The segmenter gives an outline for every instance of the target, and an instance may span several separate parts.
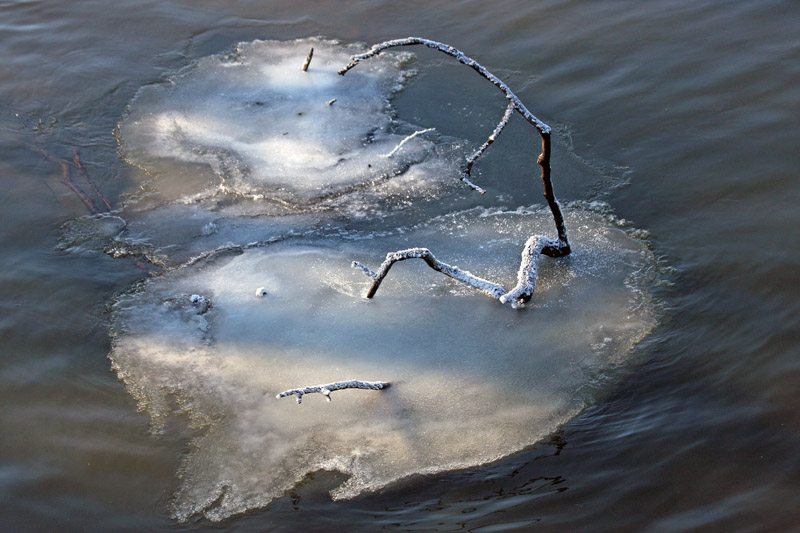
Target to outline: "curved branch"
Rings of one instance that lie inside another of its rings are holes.
[[[468,272],[440,261],[426,248],[414,248],[388,253],[384,261],[376,273],[358,262],[353,262],[352,266],[359,269],[374,281],[364,296],[370,300],[375,294],[381,283],[395,263],[409,259],[418,258],[424,260],[427,265],[434,270],[442,273],[503,303],[510,303],[513,308],[517,308],[531,299],[537,285],[538,261],[543,249],[548,246],[558,246],[557,241],[543,236],[531,236],[523,248],[521,261],[517,276],[517,285],[508,292],[500,285],[476,276]]]
[[[391,40],[376,44],[366,53],[352,56],[349,63],[338,72],[343,76],[360,62],[375,56],[387,49],[401,46],[422,45],[442,52],[455,58],[460,62],[470,67],[501,90],[509,101],[509,107],[517,111],[531,124],[535,127],[542,137],[542,152],[537,161],[542,169],[542,178],[544,189],[544,196],[553,215],[558,235],[558,240],[546,245],[541,249],[541,253],[553,257],[560,257],[570,254],[569,240],[560,206],[554,194],[551,181],[550,158],[551,143],[550,139],[551,131],[550,127],[533,115],[515,94],[510,90],[506,84],[473,59],[454,47],[438,42],[417,37],[410,37],[403,39]],[[491,141],[505,125],[506,119],[504,114],[504,118],[490,137]],[[480,148],[478,156],[483,153],[484,147]],[[492,143],[487,141],[486,147]],[[469,170],[473,166],[468,163]]]
[[[315,393],[320,393],[324,395],[328,401],[331,401],[331,394],[333,391],[353,388],[358,389],[379,390],[390,387],[390,383],[386,382],[372,382],[356,380],[351,380],[307,387],[287,390],[276,395],[278,399],[289,396],[295,395],[298,404],[302,403],[302,398],[304,394]]]
[[[506,292],[502,286],[475,276],[469,272],[461,270],[457,267],[438,261],[427,248],[412,248],[389,253],[377,272],[373,272],[363,265],[353,261],[352,266],[360,269],[368,276],[373,279],[373,283],[368,290],[365,297],[372,298],[393,265],[397,262],[417,258],[424,260],[429,267],[450,277],[466,285],[476,289],[496,299],[500,299]]]
[[[517,285],[499,299],[501,303],[505,303],[510,302],[513,308],[522,302],[526,302],[530,300],[536,287],[538,271],[538,262],[540,255],[545,248],[549,246],[558,246],[558,243],[552,239],[542,236],[533,236],[528,239],[523,249],[520,266],[517,277]]]
[[[514,105],[515,109],[519,111],[541,134],[549,134],[551,130],[549,126],[544,123],[532,114],[506,84],[473,59],[467,56],[459,50],[449,45],[442,43],[418,37],[410,37],[403,39],[391,40],[376,44],[366,53],[352,56],[348,65],[338,71],[342,76],[362,61],[379,54],[386,49],[400,46],[421,45],[438,50],[455,58],[460,62],[474,69],[482,76],[499,88]]]

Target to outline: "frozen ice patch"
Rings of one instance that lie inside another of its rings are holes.
[[[345,77],[336,72],[363,48],[320,39],[303,39],[289,42],[259,41],[239,44],[234,52],[202,58],[162,83],[142,87],[129,106],[116,131],[122,157],[146,171],[139,190],[117,214],[126,226],[104,245],[113,256],[144,255],[158,266],[175,267],[221,249],[241,249],[308,232],[323,223],[384,218],[459,188],[459,165],[463,158],[463,141],[444,138],[431,129],[424,130],[395,118],[390,101],[410,75],[407,65],[413,56],[407,53],[388,53]],[[93,238],[91,226],[68,241]],[[307,72],[301,68],[312,45],[315,53]]]
[[[507,286],[513,286],[523,244],[530,234],[552,234],[552,217],[547,209],[523,209],[511,212],[473,210],[440,218],[396,235],[316,239],[306,236],[197,263],[151,279],[113,303],[111,363],[158,431],[169,431],[168,417],[179,412],[199,431],[180,469],[181,486],[172,502],[172,515],[181,522],[199,513],[214,521],[268,504],[315,470],[342,471],[349,479],[331,492],[334,499],[349,498],[411,475],[474,466],[493,461],[539,441],[591,403],[618,377],[635,344],[656,324],[649,287],[655,261],[645,245],[622,231],[601,214],[567,208],[564,214],[574,243],[572,255],[560,259],[542,258],[534,300],[522,311],[512,310],[413,261],[396,265],[373,301],[360,297],[370,281],[350,261],[379,264],[387,251],[425,245],[441,259]],[[329,403],[320,395],[310,395],[302,405],[275,399],[275,394],[290,388],[354,379],[392,382],[384,391],[346,390]]]
[[[173,163],[209,165],[219,179],[215,185],[228,194],[281,200],[295,205],[313,203],[322,198],[377,184],[404,174],[435,155],[434,144],[423,135],[405,137],[414,130],[394,122],[389,101],[392,93],[400,89],[410,72],[404,67],[412,56],[406,53],[384,55],[350,75],[341,77],[337,72],[361,48],[318,39],[303,39],[289,42],[259,41],[239,44],[234,54],[205,57],[164,83],[141,88],[119,126],[118,134],[124,158],[165,179],[189,180],[184,189],[199,191],[208,185],[199,180],[192,183],[192,173],[179,177]],[[311,46],[315,51],[308,71],[301,68]],[[381,157],[405,140],[402,150],[396,150],[391,158]],[[458,175],[455,166],[451,178]]]

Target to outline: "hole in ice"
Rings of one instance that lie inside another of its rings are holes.
[[[187,415],[198,433],[181,468],[181,485],[171,505],[174,518],[183,521],[199,513],[214,521],[268,504],[316,470],[333,470],[349,477],[331,493],[335,499],[349,498],[411,475],[475,466],[493,461],[537,442],[593,402],[624,368],[633,346],[653,328],[655,320],[649,286],[655,261],[643,242],[630,237],[600,214],[574,207],[564,210],[574,245],[572,255],[559,259],[542,258],[535,300],[518,312],[413,262],[398,264],[374,301],[360,298],[369,280],[349,266],[353,259],[379,263],[387,251],[417,245],[429,247],[440,259],[511,286],[526,236],[552,232],[550,211],[537,208],[510,212],[474,210],[443,217],[396,235],[316,239],[309,236],[227,255],[171,271],[116,299],[112,314],[112,365],[152,422],[154,431],[169,431],[166,422],[174,411]],[[301,405],[274,397],[285,389],[351,379],[392,382],[386,391],[334,391],[331,404],[320,394],[309,395]]]

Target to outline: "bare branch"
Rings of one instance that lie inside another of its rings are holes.
[[[308,70],[311,61],[313,56],[314,50],[314,48],[312,47],[302,67],[302,69],[304,72]]]
[[[302,399],[303,395],[311,393],[320,393],[324,395],[328,401],[331,401],[331,394],[333,391],[353,388],[358,389],[379,390],[390,387],[390,383],[386,382],[372,382],[356,380],[349,380],[314,386],[287,390],[276,395],[278,399],[289,396],[295,395],[298,404],[302,403]]]
[[[60,181],[75,194],[76,194],[86,207],[90,214],[98,214],[100,211],[95,205],[91,198],[89,198],[82,188],[72,180],[70,167],[65,161],[57,159],[36,145],[35,149],[47,160],[57,164],[61,167],[62,173]]]
[[[365,296],[371,299],[395,262],[415,258],[423,259],[430,267],[464,284],[479,290],[503,303],[509,303],[515,308],[531,299],[536,286],[539,256],[543,254],[553,257],[561,257],[569,254],[571,250],[562,212],[553,190],[550,165],[551,139],[551,129],[531,113],[507,85],[474,60],[453,47],[442,43],[416,37],[409,38],[386,41],[375,45],[366,53],[352,56],[349,63],[338,72],[343,76],[360,62],[375,56],[387,49],[400,46],[423,45],[454,57],[460,62],[470,67],[501,90],[509,101],[504,115],[487,140],[467,161],[461,180],[482,194],[486,191],[469,181],[473,165],[496,139],[508,123],[515,110],[537,129],[542,139],[542,152],[536,161],[542,168],[541,177],[544,189],[544,195],[553,216],[559,239],[553,239],[543,236],[533,236],[528,239],[523,250],[516,286],[507,292],[502,286],[478,277],[437,260],[429,250],[424,248],[415,248],[389,253],[377,273],[355,261],[352,266],[360,269],[374,281]],[[404,144],[405,140],[393,150],[392,154]]]
[[[91,189],[103,202],[109,212],[113,210],[112,206],[108,199],[104,196],[88,173],[81,161],[77,151],[73,151],[75,165],[79,170],[83,178],[89,185]]]

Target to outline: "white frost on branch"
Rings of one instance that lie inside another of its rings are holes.
[[[536,287],[538,270],[538,261],[542,251],[547,246],[557,246],[559,241],[541,236],[533,236],[528,239],[523,249],[520,267],[517,276],[517,285],[498,299],[502,303],[511,303],[512,307],[516,308],[522,302],[526,302],[530,300]]]
[[[466,285],[476,289],[492,297],[498,299],[507,292],[502,286],[476,276],[469,272],[439,261],[427,248],[412,248],[388,253],[378,272],[374,272],[357,262],[353,262],[352,267],[360,269],[374,281],[365,297],[371,298],[393,265],[397,262],[417,258],[424,260],[431,268],[444,274]]]
[[[544,123],[532,114],[514,93],[510,90],[506,84],[473,59],[467,56],[459,50],[447,44],[417,37],[409,37],[404,39],[391,40],[376,44],[366,53],[353,56],[348,64],[340,70],[338,74],[343,75],[362,61],[377,55],[386,49],[400,46],[423,45],[438,50],[455,58],[460,62],[472,68],[500,89],[514,106],[514,108],[543,134],[549,134],[551,130],[549,126]]]
[[[320,393],[324,395],[328,401],[331,401],[331,394],[333,391],[353,388],[357,389],[378,390],[390,387],[390,383],[386,382],[373,382],[357,380],[350,380],[348,381],[343,381],[326,384],[287,390],[276,395],[278,399],[289,396],[295,395],[298,404],[302,403],[302,399],[303,395],[311,393]]]
[[[399,142],[392,151],[388,153],[381,156],[385,158],[390,158],[408,141],[419,135],[430,132],[435,130],[435,128],[427,128],[427,129],[415,131],[415,132],[409,135]]]
[[[508,122],[514,110],[518,111],[525,119],[535,127],[543,137],[547,136],[549,144],[550,127],[533,115],[505,83],[476,61],[450,45],[417,37],[407,37],[409,38],[386,41],[375,45],[366,53],[352,56],[350,62],[343,68],[339,70],[339,75],[344,75],[360,62],[375,56],[387,49],[400,46],[421,45],[438,50],[455,58],[460,62],[472,68],[502,91],[509,100],[509,104],[503,118],[484,144],[468,159],[466,167],[459,179],[468,186],[481,194],[485,194],[485,190],[473,183],[470,179],[471,168],[475,162],[494,141]],[[549,153],[548,155],[548,174],[549,172]]]
[[[557,246],[557,241],[546,237],[538,236],[533,236],[528,239],[523,250],[520,266],[517,277],[517,285],[508,291],[502,286],[440,261],[427,248],[414,248],[388,253],[384,261],[376,273],[355,260],[351,265],[359,269],[374,281],[365,294],[365,298],[372,298],[393,265],[398,262],[410,259],[422,259],[431,268],[448,276],[463,284],[473,288],[503,303],[510,303],[512,308],[516,308],[530,300],[537,285],[538,261],[544,246]]]
[[[387,49],[400,46],[421,45],[438,50],[455,58],[460,62],[470,67],[501,90],[509,101],[504,115],[487,140],[467,161],[461,180],[482,194],[486,191],[469,181],[472,166],[496,139],[508,123],[515,110],[537,129],[542,139],[542,151],[537,161],[541,168],[541,177],[544,188],[544,196],[552,213],[558,236],[554,239],[539,235],[530,237],[524,247],[516,285],[508,292],[501,286],[437,260],[429,250],[424,248],[415,248],[389,253],[377,273],[355,261],[352,266],[360,269],[374,281],[366,294],[366,298],[372,298],[386,275],[395,262],[415,258],[423,259],[430,267],[468,286],[475,288],[504,303],[509,303],[515,308],[530,300],[536,287],[539,256],[562,257],[568,255],[571,249],[560,205],[554,194],[551,179],[550,159],[551,143],[551,129],[531,113],[506,84],[473,59],[451,46],[438,42],[416,37],[386,41],[375,45],[366,53],[352,56],[349,63],[338,72],[343,76],[360,62],[375,56]]]
[[[510,102],[501,120],[487,140],[483,144],[474,154],[467,159],[466,165],[461,177],[462,181],[481,194],[485,194],[485,190],[470,181],[472,167],[477,160],[496,139],[508,123],[515,109],[513,102]]]

